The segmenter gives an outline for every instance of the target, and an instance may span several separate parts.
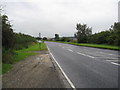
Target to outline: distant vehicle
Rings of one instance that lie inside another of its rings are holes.
[[[44,41],[38,40],[36,41],[39,43],[44,43]]]
[[[42,43],[42,41],[41,40],[37,40],[38,43]]]

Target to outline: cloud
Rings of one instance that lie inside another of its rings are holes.
[[[5,0],[7,1],[3,3],[6,5],[5,11],[9,17],[13,24],[13,28],[14,28],[16,32],[21,32],[30,34],[34,36],[38,36],[38,33],[41,32],[43,37],[44,36],[53,37],[56,32],[62,36],[73,36],[76,31],[75,28],[77,23],[85,23],[89,26],[93,28],[93,32],[99,32],[99,31],[108,29],[114,22],[117,22],[117,6],[118,0],[27,0],[21,1],[17,0]]]

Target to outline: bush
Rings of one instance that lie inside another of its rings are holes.
[[[10,50],[7,50],[3,49],[2,52],[2,62],[8,64],[12,64],[14,61],[14,56],[15,52],[14,51],[9,49]]]

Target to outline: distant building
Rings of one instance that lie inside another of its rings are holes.
[[[118,22],[120,22],[120,0],[118,3]]]
[[[69,38],[71,40],[75,40],[76,42],[77,38],[73,37],[66,37]]]

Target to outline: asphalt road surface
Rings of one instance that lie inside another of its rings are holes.
[[[78,46],[67,44],[52,42],[46,42],[46,43],[54,57],[57,61],[63,70],[72,82],[76,88],[118,88],[118,68],[120,65],[118,61],[118,51],[102,49],[87,47]]]

